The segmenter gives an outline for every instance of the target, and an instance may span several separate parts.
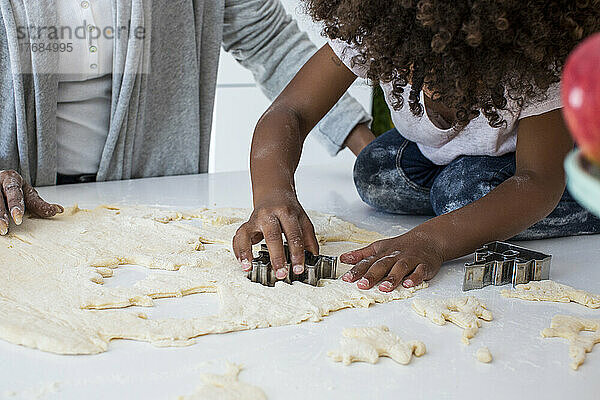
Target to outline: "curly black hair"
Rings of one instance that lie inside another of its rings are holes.
[[[509,99],[520,106],[543,99],[549,86],[560,81],[560,74],[567,56],[580,41],[600,29],[600,0],[529,1],[521,0],[304,0],[306,9],[314,20],[324,24],[323,34],[332,39],[339,39],[357,48],[360,54],[352,58],[352,64],[368,65],[368,78],[374,82],[392,83],[392,107],[397,110],[403,107],[404,88],[410,83],[409,106],[413,114],[419,116],[423,114],[423,106],[420,102],[420,93],[425,85],[431,94],[431,99],[455,111],[454,127],[459,130],[482,112],[492,127],[501,127],[506,123],[499,111],[508,109]]]

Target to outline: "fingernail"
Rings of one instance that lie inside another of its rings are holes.
[[[352,278],[353,278],[353,274],[351,272],[347,272],[342,276],[342,280],[346,281],[347,282],[351,282]]]
[[[297,265],[293,266],[293,272],[298,275],[304,272],[304,266],[299,264],[300,265]]]
[[[369,285],[369,281],[365,278],[363,277],[357,282],[357,286],[362,289],[367,289]]]
[[[379,289],[382,291],[388,292],[392,290],[392,286],[390,282],[386,281],[384,281],[379,285]]]
[[[11,209],[11,214],[14,221],[16,225],[20,225],[22,222],[22,211],[17,207],[13,207],[12,211]]]
[[[240,261],[240,262],[242,266],[242,270],[246,272],[251,270],[252,269],[252,265],[250,261],[246,259],[244,259]]]
[[[286,268],[279,268],[276,272],[276,278],[279,279],[285,279],[287,276],[288,272]]]
[[[413,286],[414,286],[414,284],[412,280],[408,279],[404,281],[403,284],[404,287],[409,288]]]
[[[4,220],[0,220],[0,235],[4,236],[5,235],[8,233],[8,225]]]
[[[340,258],[342,258],[348,261],[353,261],[354,259],[353,255],[350,253],[345,253],[341,255]]]

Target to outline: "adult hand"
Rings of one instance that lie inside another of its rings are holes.
[[[293,273],[300,274],[304,271],[304,249],[314,254],[318,254],[319,248],[312,223],[293,193],[277,194],[273,193],[269,200],[255,205],[255,209],[247,222],[240,226],[233,240],[233,247],[235,255],[242,265],[243,271],[250,271],[252,267],[251,262],[253,258],[252,245],[260,242],[264,238],[269,250],[271,264],[274,268],[277,279],[285,279],[290,272],[286,267],[286,257],[281,233],[285,234],[289,248]]]
[[[64,211],[63,207],[57,204],[50,204],[43,200],[32,186],[28,183],[14,170],[0,170],[0,235],[7,235],[9,227],[9,213],[16,225],[21,225],[25,210],[39,217],[48,218]]]
[[[364,248],[340,255],[340,260],[345,263],[355,265],[352,269],[341,277],[346,282],[357,282],[357,286],[361,289],[369,289],[379,283],[378,287],[381,291],[390,292],[401,284],[407,288],[418,285],[424,281],[430,279],[437,274],[444,260],[440,250],[432,240],[423,233],[412,231],[403,235],[375,242]]]

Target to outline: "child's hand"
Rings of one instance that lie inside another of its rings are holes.
[[[392,291],[402,283],[407,288],[418,285],[424,281],[430,279],[437,274],[443,261],[441,250],[437,248],[435,243],[425,234],[415,231],[411,231],[403,235],[375,242],[364,248],[343,254],[340,258],[342,262],[355,265],[352,269],[341,277],[345,282],[354,282],[358,280],[357,285],[360,289],[369,289],[379,282],[381,282],[378,287],[381,291],[388,292]]]
[[[319,248],[313,226],[308,216],[293,194],[279,196],[274,192],[268,201],[256,205],[254,210],[247,222],[240,226],[233,240],[234,253],[240,262],[244,271],[252,270],[252,245],[260,242],[264,238],[269,250],[271,263],[275,271],[277,279],[285,279],[292,271],[288,271],[286,267],[286,258],[282,238],[284,232],[289,247],[293,273],[298,274],[302,273],[304,269],[304,249],[314,254],[318,254]]]

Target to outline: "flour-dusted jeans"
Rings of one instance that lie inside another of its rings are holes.
[[[479,199],[510,177],[514,175],[516,167],[514,153],[496,157],[488,156],[462,156],[445,166],[435,165],[421,153],[416,144],[402,137],[397,130],[393,129],[379,137],[365,148],[359,155],[354,166],[354,180],[360,197],[368,204],[377,209],[391,213],[419,215],[440,215],[462,207]],[[514,238],[518,240],[528,240],[596,233],[600,233],[600,220],[584,209],[565,191],[558,205],[551,214]],[[514,198],[515,202],[527,201],[527,199]]]

